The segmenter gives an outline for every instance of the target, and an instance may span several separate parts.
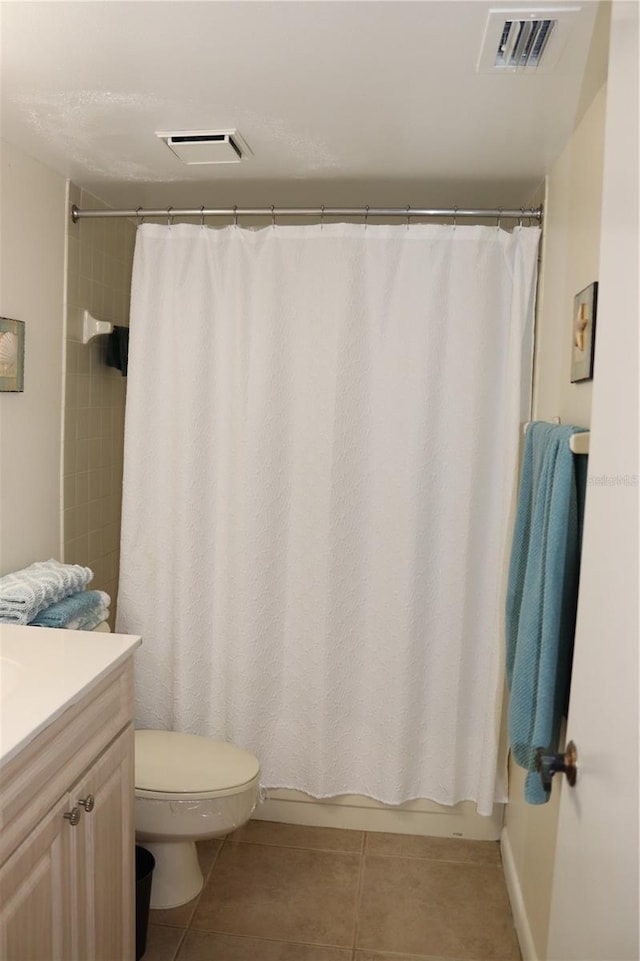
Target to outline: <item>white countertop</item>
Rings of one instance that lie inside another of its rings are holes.
[[[141,642],[139,636],[10,625],[2,623],[0,627],[0,764],[5,763],[70,706],[78,701],[107,674],[126,660]]]

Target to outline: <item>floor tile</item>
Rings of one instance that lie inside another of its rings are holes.
[[[453,838],[443,838],[369,832],[366,837],[365,854],[381,856],[390,856],[444,860],[489,864],[501,864],[499,842],[470,840]]]
[[[502,871],[498,866],[458,863],[407,858],[369,856],[365,856],[356,948],[382,952],[387,951],[428,957],[482,961],[518,961],[519,953]]]
[[[205,887],[192,922],[193,928],[238,936],[348,947],[353,945],[356,903],[361,856],[347,853],[306,850],[255,844],[237,843],[223,846],[210,879]]]
[[[365,832],[332,828],[314,827],[258,820],[251,820],[231,836],[229,840],[309,849],[341,851],[360,854]]]
[[[157,910],[150,909],[150,924],[167,925],[182,928],[186,928],[190,923],[195,909],[198,903],[199,896],[191,901],[183,905],[174,908]]]
[[[177,961],[352,961],[352,950],[278,941],[268,941],[222,935],[192,930],[187,933],[178,957]]]
[[[174,961],[177,950],[184,935],[184,930],[179,928],[150,924],[148,928],[146,950],[143,956],[144,961]]]

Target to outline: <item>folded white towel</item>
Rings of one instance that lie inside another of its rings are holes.
[[[93,573],[89,568],[78,565],[66,565],[54,559],[43,562],[37,562],[22,570],[3,576],[0,580],[0,622],[25,624],[34,619],[41,610],[71,594],[83,590],[93,577]]]
[[[87,631],[95,629],[98,625],[106,621],[110,615],[110,611],[109,604],[110,600],[109,595],[104,594],[107,599],[107,604],[103,603],[89,615],[85,615],[69,621],[64,625],[66,629],[73,630],[85,630]]]

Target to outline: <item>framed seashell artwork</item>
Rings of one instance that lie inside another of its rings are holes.
[[[0,391],[20,392],[24,390],[24,359],[25,337],[25,326],[24,322],[8,318],[0,317]]]
[[[574,299],[574,309],[573,332],[570,382],[575,383],[593,380],[593,375],[595,344],[595,333],[598,285],[597,280],[578,293]]]

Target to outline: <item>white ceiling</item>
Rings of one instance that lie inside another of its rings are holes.
[[[556,70],[549,74],[479,74],[476,67],[489,9],[528,9],[523,3],[488,3],[483,0],[354,0],[261,0],[200,0],[76,2],[1,2],[2,137],[115,206],[322,204],[519,206],[526,203],[566,141],[583,106],[605,77],[607,44],[598,35],[599,5],[591,0],[566,5],[581,7]],[[237,128],[255,155],[241,164],[184,167],[154,131]]]

